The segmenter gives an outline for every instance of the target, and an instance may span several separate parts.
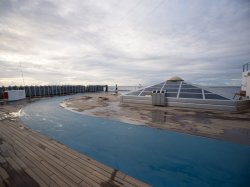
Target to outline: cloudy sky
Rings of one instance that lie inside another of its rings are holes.
[[[243,64],[250,61],[250,0],[219,0],[215,1],[201,0],[107,0],[7,0],[0,0],[0,85],[15,85],[24,84],[20,74],[22,68],[25,84],[41,85],[48,84],[83,84],[136,85],[140,84],[148,85],[162,81],[172,76],[177,75],[188,81],[201,84],[220,85],[240,85],[241,73]]]

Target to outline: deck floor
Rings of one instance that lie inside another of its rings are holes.
[[[104,165],[83,154],[77,152],[57,142],[31,130],[22,125],[18,119],[5,119],[1,118],[0,123],[0,186],[23,186],[27,187],[30,186],[34,187],[37,186],[58,186],[62,187],[67,186],[100,186],[104,187],[115,186],[150,186],[112,168]]]

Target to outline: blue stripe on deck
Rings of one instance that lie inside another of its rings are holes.
[[[59,103],[70,96],[64,97],[56,97],[42,100],[33,103],[27,106],[23,109],[21,119],[27,126],[48,136],[69,147],[87,155],[101,162],[147,183],[157,187],[166,186],[171,187],[188,186],[192,187],[219,186],[250,186],[250,147],[212,139],[185,134],[150,128],[143,126],[138,126],[116,121],[100,118],[87,116],[69,111],[59,107]]]

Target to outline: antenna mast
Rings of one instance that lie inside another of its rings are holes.
[[[23,82],[23,86],[25,86],[24,78],[22,69],[21,62],[20,63],[19,61],[20,65],[21,74]]]

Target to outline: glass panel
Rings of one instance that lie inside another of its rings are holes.
[[[215,94],[205,94],[205,99],[210,99],[223,100],[230,100],[222,96]]]
[[[152,95],[152,92],[142,92],[142,94],[140,96]]]
[[[202,90],[200,89],[183,89],[182,87],[181,92],[184,93],[182,92],[193,93],[202,93]]]
[[[179,87],[179,85],[174,84],[172,85],[165,85],[164,88],[165,89],[173,88],[178,89]]]
[[[139,92],[133,92],[126,94],[129,95],[137,96],[141,93]]]
[[[206,90],[204,90],[204,93],[212,93]]]
[[[179,96],[179,98],[186,98],[199,99],[203,99],[203,98],[202,94],[196,94],[184,93],[180,93]]]
[[[168,89],[165,91],[170,92],[178,92],[179,89]]]
[[[172,84],[180,84],[181,81],[167,81],[166,85],[167,84],[169,85]]]
[[[165,97],[177,97],[177,93],[167,93],[166,92]]]
[[[161,90],[161,87],[148,87],[150,88],[145,88],[145,91],[150,91],[157,90]]]
[[[151,86],[152,87],[162,87],[163,85],[164,84],[160,84]]]
[[[160,86],[153,86],[148,88],[159,89],[163,88],[161,87],[163,86],[158,87]]]
[[[198,88],[196,87],[191,85],[185,84],[183,85],[182,83],[182,88]]]

